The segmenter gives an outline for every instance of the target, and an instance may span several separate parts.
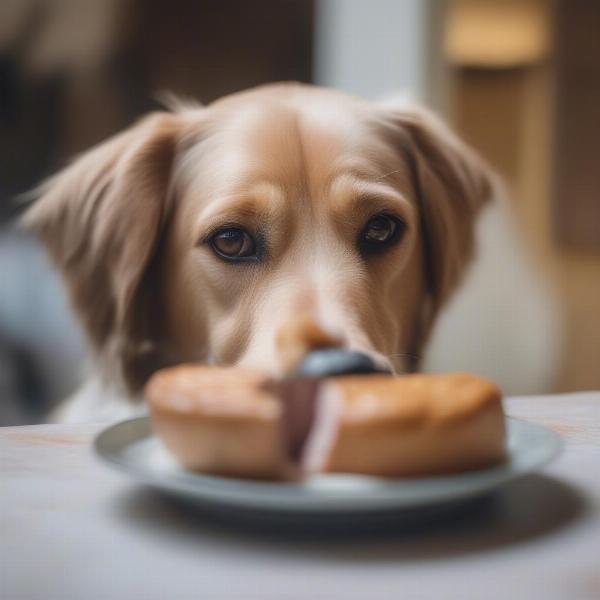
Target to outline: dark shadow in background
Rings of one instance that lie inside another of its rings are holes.
[[[8,40],[0,39],[0,223],[16,214],[22,207],[10,201],[15,194],[27,191],[79,153],[124,128],[143,113],[160,108],[156,100],[157,93],[169,92],[206,103],[226,94],[273,81],[292,80],[311,82],[313,78],[314,1],[308,0],[262,0],[254,2],[242,0],[129,0],[106,5],[114,25],[104,34],[109,51],[91,59],[85,76],[74,67],[61,63],[43,72],[32,71],[27,59],[30,49],[51,30],[64,39],[68,47],[72,29],[53,17],[51,3],[33,5]],[[92,22],[80,24],[85,30],[95,27]],[[73,45],[81,38],[74,34]]]

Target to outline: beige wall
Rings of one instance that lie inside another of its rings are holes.
[[[600,254],[584,253],[560,246],[553,238],[551,224],[554,160],[560,160],[560,148],[553,152],[555,124],[558,116],[555,111],[555,67],[551,48],[546,56],[505,68],[476,68],[474,64],[449,66],[441,55],[440,60],[447,68],[447,96],[448,116],[455,126],[499,171],[509,183],[513,205],[524,237],[533,254],[535,265],[557,293],[564,330],[561,342],[559,366],[553,384],[555,391],[565,391],[600,388]]]

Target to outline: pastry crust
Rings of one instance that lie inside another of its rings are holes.
[[[342,409],[334,413],[340,415],[339,424],[332,433],[326,451],[320,456],[312,456],[308,470],[315,472],[343,472],[385,476],[422,476],[463,471],[485,467],[502,461],[505,457],[505,425],[500,391],[493,382],[468,374],[459,373],[444,375],[413,375],[394,378],[382,376],[345,377],[327,381],[320,391],[322,404],[342,403]],[[311,455],[309,439],[306,456]],[[331,431],[331,425],[324,425]]]
[[[157,372],[149,381],[146,391],[155,430],[178,460],[189,469],[218,474],[258,478],[288,478],[303,473],[340,472],[384,476],[425,476],[480,468],[500,462],[505,456],[505,429],[500,390],[492,382],[469,374],[389,376],[385,375],[349,376],[320,380],[295,380],[273,383],[265,373],[246,369],[185,365]]]
[[[149,381],[145,390],[155,431],[167,447],[184,467],[192,470],[216,474],[255,478],[281,478],[287,476],[288,463],[280,431],[281,405],[276,396],[261,387],[268,378],[265,374],[253,370],[210,367],[195,365],[184,365],[157,372]]]

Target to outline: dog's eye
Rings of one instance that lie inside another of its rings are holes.
[[[256,257],[256,243],[250,234],[244,230],[239,228],[228,228],[217,231],[211,238],[210,243],[214,251],[220,256],[227,259],[246,259]]]
[[[367,252],[380,250],[399,240],[404,230],[404,223],[397,218],[384,214],[380,214],[371,218],[365,226],[361,234],[360,241],[360,245],[362,250]]]

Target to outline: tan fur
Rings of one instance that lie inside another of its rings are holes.
[[[39,199],[26,214],[25,223],[39,233],[67,282],[73,302],[107,378],[122,380],[129,395],[134,396],[152,372],[164,365],[190,360],[261,367],[278,374],[284,368],[276,344],[278,333],[300,314],[316,327],[349,348],[369,353],[376,361],[402,371],[414,369],[437,312],[457,284],[472,252],[474,218],[490,192],[490,180],[479,160],[427,112],[376,105],[338,92],[297,84],[277,84],[229,96],[205,108],[187,105],[175,113],[156,113],[84,155],[40,189]],[[262,264],[230,265],[216,258],[206,244],[199,243],[214,227],[233,223],[263,231],[270,251]],[[408,225],[403,241],[381,256],[364,259],[357,250],[356,240],[367,219],[383,210],[392,211]]]

